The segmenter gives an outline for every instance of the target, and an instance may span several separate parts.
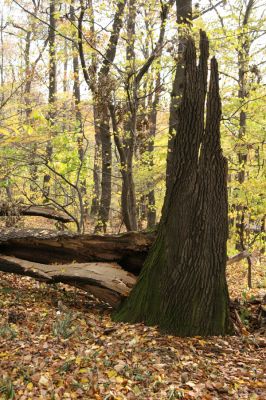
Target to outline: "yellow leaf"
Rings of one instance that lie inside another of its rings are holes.
[[[87,373],[88,371],[88,369],[86,368],[81,368],[79,371],[79,373]]]
[[[75,362],[78,366],[79,365],[81,364],[82,358],[78,356],[77,358],[76,356]]]
[[[199,340],[199,342],[201,346],[205,346],[205,345],[207,342],[203,340]]]
[[[115,370],[111,370],[107,372],[108,377],[111,378],[116,377],[117,376],[117,372]]]
[[[116,382],[122,384],[124,382],[124,378],[121,376],[116,376]]]
[[[27,389],[30,390],[34,389],[33,388],[33,383],[31,382],[30,381],[27,385]]]

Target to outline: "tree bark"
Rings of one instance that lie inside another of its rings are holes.
[[[102,173],[101,186],[101,196],[99,208],[98,221],[95,230],[97,232],[101,231],[106,232],[111,202],[112,176],[111,172],[112,170],[112,145],[109,120],[110,120],[108,104],[102,102],[101,107],[100,119],[101,118],[99,129],[99,135],[101,139],[101,150],[102,162],[101,169]]]
[[[189,32],[191,26],[192,16],[192,0],[176,0],[176,14],[178,26],[178,59],[176,64],[175,73],[172,90],[170,107],[169,128],[168,153],[167,154],[166,183],[167,187],[171,182],[171,174],[173,154],[173,149],[175,138],[175,136],[178,132],[178,118],[179,114],[178,110],[181,100],[183,92],[184,74],[184,53],[186,48],[187,40]]]
[[[178,134],[175,139],[171,176],[172,182],[167,191],[157,238],[146,260],[137,284],[114,318],[118,321],[143,322],[149,325],[158,325],[163,331],[182,336],[205,335],[224,335],[231,332],[231,324],[229,314],[229,298],[225,275],[226,259],[226,244],[228,232],[227,221],[227,190],[226,186],[227,164],[220,147],[220,124],[221,108],[219,95],[217,62],[212,58],[206,122],[204,128],[204,113],[207,78],[208,42],[205,34],[201,32],[200,57],[197,67],[195,45],[192,39],[188,40],[185,55],[185,71],[184,90],[178,116]]]
[[[0,253],[13,256],[34,262],[50,264],[57,263],[70,263],[74,261],[79,263],[100,261],[103,262],[116,262],[128,271],[138,275],[146,258],[148,251],[155,239],[155,233],[137,233],[131,232],[119,235],[104,235],[106,236],[82,234],[82,235],[43,230],[23,230],[5,229],[5,231],[0,231]]]
[[[151,170],[153,170],[154,164],[154,142],[156,133],[157,121],[157,110],[159,103],[160,99],[161,85],[161,74],[159,69],[157,72],[157,78],[155,84],[155,94],[154,99],[152,103],[151,111],[149,117],[150,137],[149,137],[147,149],[149,154],[149,166]],[[153,178],[151,184],[151,188],[152,187],[147,196],[148,201],[147,222],[147,229],[153,229],[156,223],[156,217],[155,196],[155,192],[154,188],[155,184]]]
[[[46,161],[48,164],[52,157],[53,149],[51,140],[53,133],[54,122],[55,116],[55,104],[57,87],[56,70],[56,48],[55,50],[56,40],[55,30],[56,24],[55,13],[56,9],[55,4],[55,0],[49,0],[49,31],[48,35],[49,49],[49,81],[48,94],[49,110],[47,120],[49,125],[50,137],[47,143],[46,150]],[[48,172],[44,175],[43,182],[43,191],[44,201],[46,202],[50,192],[50,181],[51,179],[50,172]]]
[[[132,98],[128,98],[127,105],[127,112],[124,125],[125,139],[123,140],[124,158],[124,163],[121,159],[122,188],[121,199],[121,208],[123,221],[128,231],[137,230],[137,221],[136,202],[135,185],[133,175],[133,166],[134,146],[136,133],[137,111],[138,106],[137,97],[137,87],[133,80]],[[135,0],[129,0],[128,5],[127,34],[127,46],[126,50],[127,70],[128,76],[134,76],[135,72],[135,35],[136,13],[136,7]],[[129,90],[129,79],[128,77],[127,90]],[[120,155],[121,150],[119,152]]]

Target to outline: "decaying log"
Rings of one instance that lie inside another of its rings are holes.
[[[94,295],[98,298],[110,304],[111,306],[116,307],[119,305],[122,298],[128,296],[137,279],[134,275],[122,269],[118,264],[112,263],[78,263],[59,265],[49,265],[23,260],[13,257],[2,255],[0,253],[0,270],[5,272],[28,276],[49,283],[66,283],[84,290]]]
[[[45,206],[31,206],[19,205],[15,208],[6,208],[1,202],[0,207],[0,216],[11,216],[15,215],[30,216],[37,216],[44,217],[48,219],[51,219],[56,220],[60,222],[65,223],[73,222],[73,220],[66,214],[62,212],[51,207]]]
[[[80,288],[115,307],[119,304],[122,298],[127,296],[134,285],[149,250],[155,238],[156,233],[133,232],[117,235],[80,235],[44,230],[21,230],[8,229],[0,232],[0,271],[29,276],[48,283],[61,282]],[[228,259],[227,266],[248,256],[249,252],[243,252]]]
[[[73,262],[82,263],[99,261],[104,262],[116,262],[126,270],[138,275],[142,267],[143,263],[156,236],[156,232],[130,232],[117,235],[92,235],[86,234],[80,235],[63,232],[44,230],[27,230],[7,229],[0,232],[0,253],[12,256],[30,261],[47,264],[52,264],[57,263],[64,264]],[[249,256],[249,252],[245,251],[227,259],[227,265],[237,262]]]
[[[66,263],[77,262],[81,263],[98,261],[105,262],[115,262],[128,271],[138,275],[141,269],[149,249],[155,238],[155,233],[130,232],[118,235],[105,235],[105,236],[85,234],[81,235],[43,230],[11,230],[0,231],[0,253],[13,256],[30,261],[48,264],[59,263],[64,264]]]

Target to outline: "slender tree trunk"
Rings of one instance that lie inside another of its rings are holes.
[[[249,47],[248,38],[240,34],[239,43],[239,48],[241,45],[241,50],[239,50],[238,57],[238,65],[239,69],[238,74],[239,75],[238,79],[239,83],[238,98],[240,99],[241,103],[245,102],[248,96],[248,73],[249,67],[248,63],[249,55]],[[238,153],[239,170],[238,177],[239,182],[242,183],[245,181],[245,165],[247,161],[247,151],[246,146],[240,145],[240,149]],[[238,134],[240,140],[244,138],[246,133],[247,118],[247,114],[245,110],[241,109],[239,119],[239,136]]]
[[[31,66],[30,59],[31,39],[32,35],[32,30],[29,30],[26,35],[25,58],[25,68],[26,80],[24,90],[24,98],[26,109],[25,108],[26,118],[26,122],[29,126],[32,122],[31,118],[32,108],[31,89],[32,85],[33,73]],[[31,146],[31,154],[29,167],[30,169],[31,180],[30,189],[33,194],[31,199],[34,200],[36,196],[36,186],[35,184],[37,180],[37,169],[36,160],[37,144],[34,142]]]
[[[110,117],[109,113],[108,104],[104,103],[101,106],[99,133],[101,141],[102,159],[101,172],[102,170],[101,189],[101,196],[99,208],[98,221],[95,230],[97,232],[102,230],[106,232],[109,215],[111,200],[111,195],[112,179],[111,175],[112,167],[112,145],[110,129]]]
[[[49,128],[50,132],[49,135],[50,137],[47,144],[46,149],[46,161],[48,162],[51,160],[53,151],[51,139],[53,135],[53,130],[55,122],[55,114],[56,116],[55,107],[56,93],[57,89],[56,70],[56,48],[55,50],[56,43],[56,39],[55,30],[56,26],[55,11],[56,11],[55,4],[55,0],[50,0],[49,7],[49,31],[48,35],[49,49],[49,83],[48,92],[49,90],[48,99],[49,106],[48,119]],[[49,195],[50,191],[50,183],[51,177],[49,171],[44,175],[43,186],[43,192],[45,201]]]
[[[0,32],[0,37],[1,53],[0,78],[1,91],[0,96],[0,107],[4,101],[4,92],[3,88],[4,84],[4,38],[3,34],[4,28],[4,23],[3,8],[3,4],[2,7],[1,11]]]
[[[79,72],[79,60],[76,45],[74,42],[72,45],[73,59],[72,57],[73,71],[73,92],[75,111],[75,126],[77,134],[78,151],[79,157],[80,162],[83,163],[84,158],[84,154],[83,137],[84,136],[82,116],[80,107],[81,103],[80,81]],[[70,14],[72,22],[75,23],[75,19],[74,8],[72,4],[70,7]]]
[[[161,24],[159,37],[154,50],[146,62],[136,74],[135,61],[135,39],[136,5],[134,0],[130,0],[129,5],[129,9],[127,29],[128,37],[127,53],[128,69],[128,77],[126,87],[126,92],[128,93],[127,114],[125,119],[124,130],[126,134],[123,146],[125,150],[124,165],[122,162],[121,165],[123,170],[122,177],[122,210],[123,222],[125,223],[127,230],[133,230],[137,229],[137,220],[136,199],[133,175],[133,159],[136,137],[137,115],[139,106],[138,91],[142,79],[150,67],[155,58],[160,57],[165,33],[165,26],[169,11],[174,1],[170,0],[168,3],[162,4],[161,17]]]
[[[62,114],[62,131],[66,131],[69,127],[70,125],[67,119],[68,112],[67,101],[66,97],[68,89],[68,70],[69,64],[68,43],[67,39],[64,39],[64,53],[63,72],[63,88],[64,98]],[[67,10],[65,7],[65,12],[67,12]]]
[[[121,207],[123,221],[128,231],[133,231],[137,230],[137,217],[136,200],[135,187],[133,175],[133,162],[134,150],[136,135],[137,111],[138,107],[137,94],[137,88],[133,79],[132,96],[132,98],[128,98],[126,119],[124,124],[125,136],[124,142],[125,158],[125,163],[121,164],[122,182]],[[134,75],[135,71],[135,34],[136,12],[136,7],[135,0],[129,0],[128,7],[127,34],[127,45],[126,54],[128,73],[130,75]]]
[[[97,216],[99,212],[99,208],[101,191],[100,192],[101,182],[100,176],[101,170],[100,166],[101,158],[101,140],[99,130],[99,122],[98,111],[96,106],[94,103],[93,108],[93,112],[95,135],[94,157],[93,176],[93,195],[91,207],[91,216]]]
[[[178,117],[178,134],[175,139],[171,173],[172,184],[167,191],[157,238],[148,256],[139,279],[128,299],[114,317],[117,321],[144,322],[149,325],[158,325],[164,331],[182,336],[204,335],[224,335],[231,332],[231,325],[229,315],[229,298],[225,275],[226,259],[226,243],[228,234],[227,217],[227,160],[223,157],[220,145],[220,125],[221,107],[219,93],[219,83],[217,63],[213,58],[211,62],[211,73],[207,105],[206,125],[204,127],[204,114],[207,79],[208,40],[205,34],[201,32],[201,56],[197,67],[195,45],[192,39],[188,40],[185,55],[185,71],[184,90]]]
[[[23,87],[23,95],[25,107],[26,123],[29,127],[34,125],[34,121],[31,115],[33,108],[33,97],[31,93],[33,80],[36,67],[47,44],[47,39],[44,43],[44,46],[35,60],[31,62],[31,56],[32,41],[34,37],[34,33],[37,27],[35,19],[29,18],[28,23],[28,27],[26,33],[25,42],[26,42],[24,54],[25,68],[25,84]],[[30,146],[30,158],[29,167],[31,180],[30,183],[30,188],[31,192],[30,197],[33,202],[36,198],[37,187],[36,184],[38,176],[38,169],[36,161],[37,153],[37,142],[33,142]],[[38,13],[39,4],[36,4],[33,12],[36,17]],[[18,25],[18,29],[26,30]]]
[[[250,33],[247,33],[247,27],[255,4],[255,0],[249,0],[246,5],[240,34],[238,36],[238,83],[239,87],[238,92],[238,96],[241,105],[244,105],[249,96],[249,84],[248,80],[250,51]],[[237,178],[239,183],[242,184],[246,181],[247,147],[243,139],[245,138],[247,126],[247,111],[242,107],[239,117],[239,129],[238,136],[239,140],[237,156],[238,156],[239,169]],[[242,251],[246,250],[245,239],[245,220],[247,207],[242,203],[237,206],[236,224],[238,237],[236,248]],[[251,260],[248,256],[248,284],[251,288]]]
[[[150,119],[149,123],[150,127],[150,135],[148,143],[149,162],[149,166],[151,170],[153,170],[154,164],[154,142],[156,133],[157,121],[157,109],[159,104],[161,87],[161,82],[160,69],[157,73],[157,77],[155,85],[155,94],[150,115]],[[156,221],[156,217],[155,196],[154,183],[153,178],[151,183],[152,187],[148,194],[148,203],[147,224],[147,228],[151,229],[155,227]]]
[[[112,145],[110,125],[110,115],[109,111],[110,95],[109,74],[111,65],[115,58],[119,36],[122,26],[123,15],[126,4],[126,0],[123,0],[118,3],[116,12],[114,17],[111,35],[109,41],[103,63],[98,75],[98,82],[96,91],[97,99],[97,106],[99,113],[99,117],[100,121],[99,126],[99,135],[101,143],[102,157],[102,166],[101,170],[102,174],[101,187],[101,197],[98,216],[98,222],[95,230],[97,231],[101,230],[106,231],[109,216],[111,201],[111,194],[112,182],[111,178],[112,174]]]
[[[132,158],[127,164],[127,170],[122,172],[122,192],[121,197],[122,213],[123,221],[128,231],[137,231],[137,216],[136,203],[135,186],[133,177]]]

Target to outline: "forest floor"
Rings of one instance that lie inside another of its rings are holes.
[[[180,338],[161,334],[156,328],[146,327],[141,324],[133,325],[112,322],[109,308],[83,292],[61,285],[47,286],[30,278],[0,273],[0,399],[36,400],[71,399],[121,400],[146,399],[170,400],[177,399],[248,399],[253,400],[266,399],[266,343],[265,332],[256,326],[258,306],[249,304],[249,298],[265,296],[265,271],[261,263],[255,263],[253,271],[254,290],[246,291],[246,269],[244,262],[229,266],[228,277],[231,297],[239,306],[238,316],[242,320],[241,335],[229,337],[193,338]]]

